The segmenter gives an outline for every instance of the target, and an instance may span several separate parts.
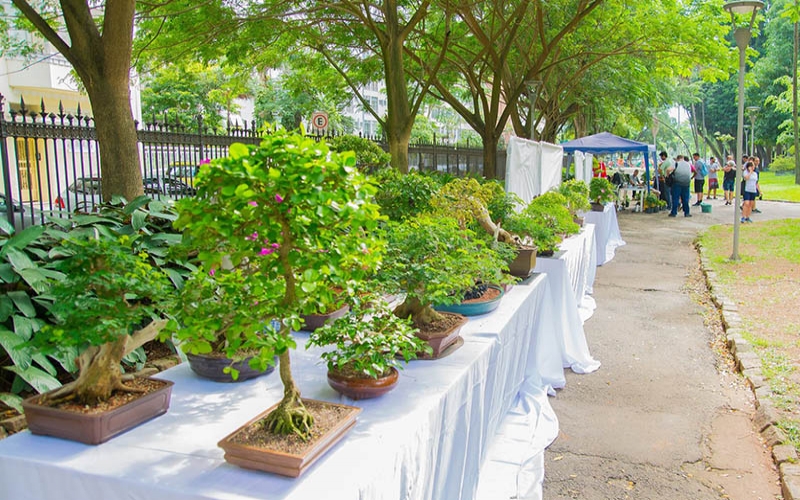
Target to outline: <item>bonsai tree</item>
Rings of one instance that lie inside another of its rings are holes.
[[[395,293],[405,293],[405,300],[395,308],[395,314],[402,318],[411,317],[414,326],[425,330],[443,317],[432,308],[432,304],[453,304],[461,301],[463,292],[474,286],[476,281],[497,282],[506,265],[500,254],[474,235],[470,229],[462,229],[456,220],[428,213],[397,223],[390,223],[386,229],[387,247],[383,267],[379,275],[388,292]]]
[[[184,229],[187,244],[197,249],[200,263],[195,283],[203,283],[207,290],[189,310],[178,316],[186,333],[182,335],[199,349],[209,349],[210,340],[224,333],[226,351],[232,354],[244,348],[256,353],[256,362],[266,366],[278,355],[280,377],[284,387],[284,398],[264,422],[267,429],[278,434],[295,433],[305,440],[314,421],[304,406],[291,373],[290,349],[296,346],[290,332],[301,328],[300,313],[312,298],[320,309],[327,308],[330,295],[316,293],[318,288],[333,284],[347,288],[373,271],[380,257],[380,247],[374,235],[380,218],[377,205],[371,202],[376,188],[356,169],[354,153],[330,151],[325,143],[280,130],[264,138],[259,146],[231,145],[230,156],[202,166],[197,178],[198,196],[179,201],[177,227]]]
[[[523,211],[526,216],[530,217],[540,225],[551,228],[556,235],[566,235],[575,234],[580,231],[580,227],[574,222],[573,217],[567,207],[567,199],[559,193],[554,191],[549,191],[533,199]]]
[[[49,311],[55,319],[55,324],[44,327],[36,337],[37,342],[62,348],[75,347],[80,351],[77,361],[79,372],[75,380],[48,394],[48,400],[55,401],[73,398],[85,405],[95,405],[108,399],[114,390],[135,392],[139,390],[125,385],[120,365],[122,358],[148,341],[153,340],[167,321],[162,318],[162,313],[175,290],[164,272],[150,264],[146,251],[133,249],[137,235],[120,236],[95,230],[94,237],[83,238],[81,233],[71,235],[50,253],[66,256],[55,267],[63,276],[48,292],[53,301]]]
[[[616,198],[614,187],[607,178],[599,177],[595,177],[590,181],[589,190],[589,197],[590,201],[595,203],[604,204],[615,200]]]
[[[431,200],[440,187],[440,183],[431,176],[412,171],[407,174],[403,174],[394,169],[387,169],[377,174],[377,182],[380,186],[376,199],[382,214],[386,215],[390,220],[398,221],[431,210]]]
[[[544,224],[538,219],[523,211],[522,213],[510,215],[505,221],[504,226],[508,231],[521,237],[522,244],[532,246],[536,248],[537,254],[542,255],[551,255],[556,251],[561,240],[553,228]]]
[[[589,188],[584,181],[576,179],[571,179],[562,183],[558,188],[558,192],[565,197],[568,209],[574,217],[580,211],[585,211],[590,209],[589,194]]]
[[[410,320],[400,318],[394,314],[387,303],[377,297],[361,297],[351,309],[351,313],[319,328],[310,334],[306,347],[315,346],[331,348],[320,355],[326,362],[328,370],[341,373],[354,378],[380,378],[388,374],[392,368],[402,369],[401,359],[407,362],[417,357],[417,353],[430,349],[424,342],[415,336],[416,329],[411,326]]]

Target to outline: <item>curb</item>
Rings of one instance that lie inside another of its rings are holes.
[[[707,257],[703,252],[702,246],[698,243],[696,247],[700,253],[701,268],[712,300],[721,314],[723,328],[726,334],[728,348],[732,354],[737,368],[745,378],[755,397],[756,411],[752,422],[772,451],[772,457],[779,473],[784,500],[800,500],[800,465],[797,452],[793,445],[788,444],[786,435],[777,425],[779,414],[768,397],[771,393],[762,372],[760,359],[754,351],[752,345],[744,339],[741,333],[741,320],[737,305],[719,292],[716,288],[716,273],[711,270]]]

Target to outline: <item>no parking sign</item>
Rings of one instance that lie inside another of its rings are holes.
[[[312,122],[313,126],[317,129],[323,130],[327,128],[328,124],[328,114],[324,112],[318,111],[312,114]]]

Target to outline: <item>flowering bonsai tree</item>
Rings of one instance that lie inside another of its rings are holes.
[[[595,177],[590,181],[589,190],[589,198],[591,202],[602,204],[612,201],[616,199],[614,188],[610,181],[606,178],[602,177]]]
[[[584,181],[577,179],[571,179],[562,183],[558,188],[558,192],[563,195],[566,199],[568,209],[574,217],[580,211],[585,211],[590,209],[589,194],[589,188]]]
[[[318,287],[336,286],[345,289],[374,270],[380,256],[380,246],[374,236],[380,216],[377,205],[371,202],[376,189],[356,170],[354,153],[337,153],[329,150],[325,143],[280,130],[264,138],[260,146],[231,145],[230,156],[201,167],[197,180],[198,196],[179,201],[177,226],[183,229],[188,244],[199,251],[200,268],[195,281],[205,283],[206,293],[192,303],[192,307],[180,315],[184,338],[202,351],[223,332],[225,336],[225,348],[231,355],[243,348],[255,354],[255,363],[265,366],[278,356],[280,377],[284,387],[284,398],[264,422],[268,430],[281,434],[295,433],[305,440],[314,422],[303,404],[291,373],[290,349],[296,347],[290,331],[301,329],[300,313],[311,299],[322,309],[330,294],[316,294]]]

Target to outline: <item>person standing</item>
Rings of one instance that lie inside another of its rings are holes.
[[[755,171],[755,165],[753,161],[748,161],[745,166],[745,170],[743,176],[745,183],[743,198],[743,202],[741,222],[752,222],[750,217],[757,193],[758,179],[758,172]]]
[[[668,159],[668,155],[666,151],[661,151],[659,154],[661,161],[658,165],[658,172],[657,177],[662,199],[666,201],[668,210],[672,208],[671,187],[666,184],[667,168],[674,163]]]
[[[718,175],[718,171],[721,170],[720,164],[716,160],[716,158],[712,156],[710,159],[710,162],[708,166],[708,190],[706,198],[709,199],[716,199],[717,190],[719,186]]]
[[[760,158],[756,156],[752,156],[751,160],[754,164],[754,170],[760,178]],[[762,199],[762,193],[759,182],[756,185],[757,191],[757,195],[758,199]],[[752,205],[752,213],[760,213],[762,212],[756,208],[756,201],[754,198]]]
[[[708,174],[707,166],[704,161],[700,159],[700,155],[697,152],[693,154],[693,162],[691,166],[694,172],[694,191],[696,194],[697,200],[693,206],[701,206],[703,199],[703,193],[706,175]]]
[[[673,185],[671,186],[672,198],[672,207],[669,216],[676,217],[679,201],[682,205],[685,217],[691,217],[689,201],[690,197],[690,186],[692,178],[691,165],[686,161],[682,155],[678,155],[676,165],[667,167],[667,176],[675,171]]]
[[[736,165],[730,156],[723,169],[724,174],[723,179],[723,186],[725,201],[725,205],[732,205],[734,197],[735,182],[736,174]]]

